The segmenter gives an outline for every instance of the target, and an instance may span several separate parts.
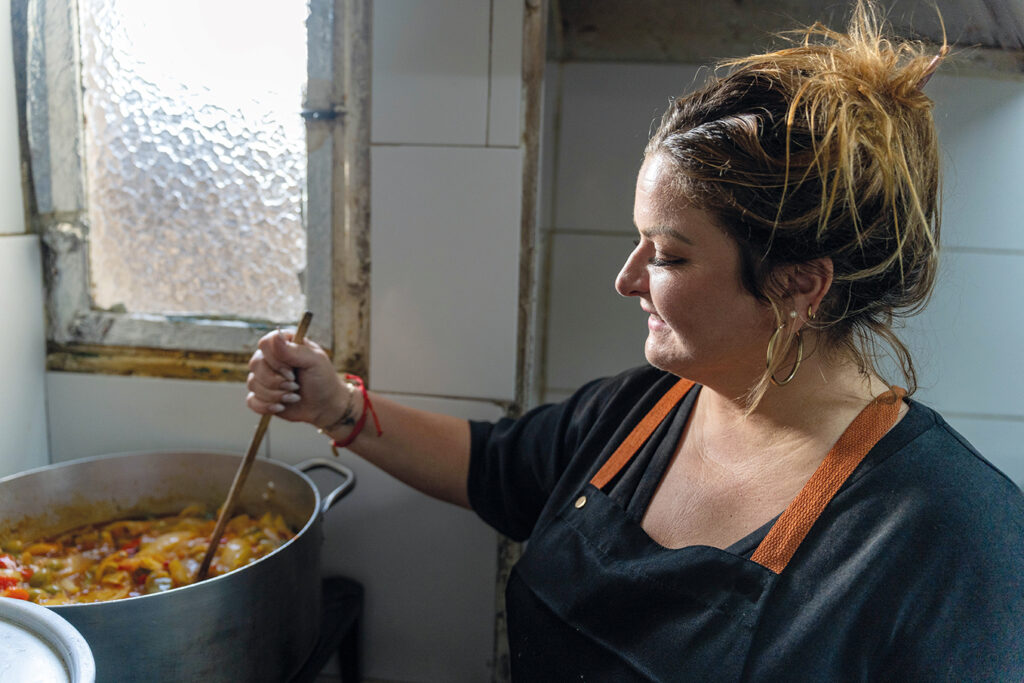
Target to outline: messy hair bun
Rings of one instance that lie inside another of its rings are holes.
[[[783,293],[771,278],[780,266],[830,257],[834,265],[833,283],[813,322],[826,353],[849,351],[864,372],[876,371],[877,339],[890,345],[911,393],[917,386],[911,355],[893,331],[894,319],[919,311],[928,300],[936,276],[939,229],[939,164],[931,101],[921,90],[939,60],[921,44],[889,38],[875,6],[864,0],[857,3],[846,34],[818,24],[789,35],[792,47],[722,63],[728,74],[714,79],[696,93],[674,100],[648,145],[646,155],[659,155],[674,163],[680,190],[689,201],[713,214],[741,248],[744,286],[757,297],[777,307]],[[762,396],[774,366],[782,363],[788,349],[783,345],[755,393]]]

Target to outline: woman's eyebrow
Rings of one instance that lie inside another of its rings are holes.
[[[654,226],[649,228],[638,230],[642,235],[649,239],[658,236],[666,236],[693,246],[696,244],[691,239],[679,232],[673,228],[666,226]]]

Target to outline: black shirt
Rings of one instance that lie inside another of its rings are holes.
[[[755,680],[875,680],[900,677],[912,680],[1024,680],[1024,494],[933,411],[909,399],[909,412],[867,455],[820,517],[784,571],[764,585],[744,662],[727,677]],[[586,385],[564,403],[539,407],[520,419],[471,423],[472,451],[468,487],[471,504],[484,520],[512,539],[525,540],[552,527],[623,438],[678,378],[654,368],[644,367]],[[646,664],[645,658],[658,659],[671,642],[636,646],[630,633],[621,633],[622,647],[608,630],[573,616],[575,609],[554,604],[540,583],[555,586],[568,560],[556,547],[547,557],[532,560],[521,589],[509,593],[508,615],[522,633],[510,633],[514,674],[518,647],[528,648],[532,620],[514,620],[515,612],[538,609],[526,602],[551,603],[543,608],[567,625],[565,643],[558,645],[558,629],[543,631],[547,656],[535,658],[520,677],[539,677],[551,653],[593,647],[610,651],[635,678],[692,680],[683,669]],[[610,500],[637,528],[679,440],[699,387],[695,387],[662,423],[627,468],[606,489]],[[598,605],[602,594],[628,590],[628,581],[642,582],[652,551],[662,562],[677,562],[680,575],[694,576],[695,548],[672,550],[655,547],[636,553],[636,572],[625,572],[621,587],[589,579],[563,588]],[[743,565],[771,527],[771,522],[723,551]],[[658,604],[637,604],[636,610],[662,612]],[[550,671],[562,676],[570,670],[552,661]],[[535,578],[549,564],[553,577]]]

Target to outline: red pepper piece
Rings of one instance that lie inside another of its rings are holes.
[[[3,591],[2,596],[5,597],[18,599],[25,600],[29,600],[29,594],[27,590],[19,588],[11,588]]]
[[[141,538],[137,538],[122,545],[121,545],[120,549],[125,552],[130,556],[134,555],[138,550],[141,543]]]

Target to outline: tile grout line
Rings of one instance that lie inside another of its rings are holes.
[[[957,253],[981,255],[1024,256],[1024,249],[1010,248],[984,247],[952,246],[943,246],[940,250],[952,253]]]
[[[495,149],[510,150],[520,150],[519,146],[513,145],[485,145],[466,143],[446,143],[442,142],[438,143],[400,142],[375,142],[371,144],[371,148],[399,148],[403,147],[418,148],[446,148],[491,150]]]
[[[492,105],[493,70],[494,26],[495,15],[494,6],[494,0],[490,0],[489,15],[488,56],[487,95],[485,122],[485,131],[484,146],[489,148],[490,142],[491,109]]]

